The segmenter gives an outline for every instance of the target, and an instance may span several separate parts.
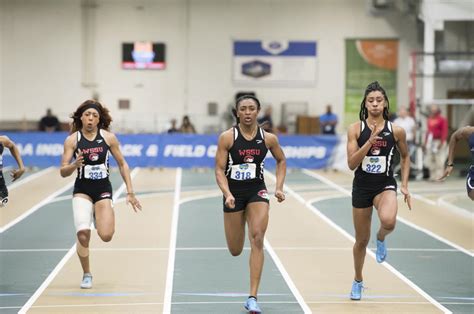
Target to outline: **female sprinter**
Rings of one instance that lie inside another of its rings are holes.
[[[3,173],[3,153],[5,147],[9,149],[11,154],[14,158],[18,165],[18,169],[12,170],[10,174],[13,180],[14,181],[18,179],[22,176],[25,171],[25,168],[19,151],[17,147],[14,142],[10,140],[7,136],[0,136],[0,207],[6,206],[8,202],[8,188],[7,188]]]
[[[264,180],[264,159],[269,149],[276,160],[276,185],[275,196],[280,203],[285,199],[283,188],[286,171],[286,160],[276,135],[264,131],[257,123],[257,117],[261,106],[259,100],[253,96],[245,95],[237,100],[234,114],[237,119],[237,125],[222,133],[219,138],[216,159],[215,173],[217,183],[223,194],[224,226],[228,249],[233,256],[238,256],[242,252],[245,238],[245,223],[247,223],[251,247],[250,258],[250,294],[244,306],[250,313],[260,313],[261,311],[257,303],[257,293],[261,277],[264,259],[263,244],[269,218],[269,198]]]
[[[371,220],[373,207],[377,208],[377,213],[381,223],[377,236],[377,243],[376,260],[380,263],[386,259],[387,254],[385,237],[395,229],[397,210],[397,183],[393,176],[392,162],[395,146],[397,147],[401,157],[401,184],[400,191],[411,210],[410,196],[407,188],[410,163],[407,146],[405,131],[400,127],[392,125],[388,120],[389,106],[389,101],[385,91],[376,81],[367,86],[364,97],[361,103],[360,120],[349,127],[348,133],[347,154],[349,168],[352,170],[356,169],[353,182],[352,195],[353,217],[356,241],[353,248],[353,252],[355,275],[350,296],[352,300],[360,300],[363,286],[362,270],[367,247],[370,237]]]
[[[122,177],[126,185],[127,193],[127,203],[131,204],[134,211],[141,210],[141,206],[134,193],[129,168],[120,150],[118,141],[115,135],[108,131],[112,120],[107,109],[97,101],[87,100],[78,107],[71,117],[73,120],[71,134],[65,139],[60,171],[62,177],[70,176],[74,171],[78,172],[74,187],[73,196],[73,206],[74,220],[77,237],[77,251],[84,274],[80,287],[84,289],[92,289],[92,277],[89,262],[89,245],[91,233],[91,223],[94,222],[99,236],[103,241],[108,242],[112,239],[115,227],[115,220],[112,199],[112,188],[109,178],[109,153],[111,153],[117,162]]]
[[[457,142],[463,139],[467,141],[472,158],[471,159],[471,164],[467,172],[466,185],[467,194],[470,199],[474,201],[474,121],[471,121],[471,124],[468,126],[462,127],[452,134],[449,143],[449,151],[448,155],[447,164],[444,173],[438,180],[443,180],[451,174],[453,170],[454,164],[453,162],[455,149]],[[474,119],[474,113],[473,116]]]

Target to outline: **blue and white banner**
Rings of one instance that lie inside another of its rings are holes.
[[[160,134],[152,135],[148,134],[126,135],[116,134],[121,144],[121,150],[130,167],[181,167],[185,168],[198,167],[214,167],[218,136],[214,135]],[[330,157],[338,141],[337,136],[280,136],[279,140],[286,157],[288,167],[297,168],[321,168],[327,166]],[[22,156],[25,166],[33,166],[44,167],[55,166],[59,168],[63,151],[63,143],[68,134],[63,132],[49,133],[33,132],[29,133],[4,133],[15,142]],[[8,149],[4,150],[3,165],[16,167],[16,163],[10,154]],[[275,166],[275,161],[269,151],[265,165],[271,168]],[[112,165],[116,165],[114,160],[110,160]]]
[[[317,61],[317,41],[261,41],[233,41],[233,81],[240,83],[251,83],[251,85],[276,85],[289,84],[293,86],[308,86],[315,85],[316,81]]]

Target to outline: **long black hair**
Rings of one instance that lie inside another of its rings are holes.
[[[379,91],[383,94],[385,101],[387,105],[383,110],[383,117],[385,120],[389,120],[389,100],[387,96],[386,92],[382,86],[377,82],[379,81],[374,81],[368,85],[365,91],[363,100],[362,100],[359,114],[359,118],[362,122],[363,121],[368,118],[368,111],[366,107],[365,106],[366,98],[368,94],[375,91]]]
[[[250,99],[254,101],[257,105],[257,110],[260,110],[261,106],[260,102],[255,96],[251,95],[243,95],[238,98],[235,103],[235,108],[232,109],[232,113],[236,119],[236,121],[237,125],[240,121],[239,118],[237,114],[238,108],[241,102],[246,99]]]

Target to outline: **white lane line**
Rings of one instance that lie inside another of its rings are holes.
[[[74,244],[65,255],[39,287],[26,303],[23,306],[18,313],[23,314],[27,312],[32,306],[43,292],[49,285],[54,279],[71,257],[75,254],[76,250],[76,244]],[[126,189],[125,183],[121,183],[123,184],[118,188],[114,194],[112,201],[115,202],[123,191]],[[138,172],[140,168],[135,168],[130,174],[132,180]]]
[[[472,257],[474,257],[474,253],[470,252],[469,250],[458,245],[438,235],[427,229],[421,227],[401,217],[397,217],[397,221],[398,220],[409,226],[426,234],[438,240],[439,241],[444,243]]]
[[[410,192],[412,193],[410,193],[412,197],[419,200],[429,204],[433,206],[436,206],[437,204],[436,202],[425,197],[419,194]],[[399,192],[399,189],[398,190]]]
[[[58,249],[0,249],[0,253],[22,253],[41,252],[66,252],[70,249],[68,248],[62,248]]]
[[[197,305],[204,304],[202,305],[215,304],[242,304],[242,302],[240,301],[197,301],[193,302],[173,302],[173,304],[180,305],[194,304]],[[258,301],[259,304],[298,304],[298,302],[294,301]]]
[[[304,313],[311,313],[311,311],[305,303],[301,295],[292,281],[281,262],[268,241],[265,238],[264,243],[265,248],[269,254],[272,258],[275,264],[279,270],[293,294],[304,311]],[[180,205],[184,203],[215,197],[221,196],[223,193],[216,192],[203,195],[195,196],[186,198],[180,201]],[[171,284],[170,291],[167,290],[165,294],[165,301],[164,306],[163,313],[170,313],[171,308],[171,304],[181,304],[179,303],[171,302],[172,292],[172,282]],[[175,250],[227,250],[228,248],[219,247],[203,248],[176,248],[176,238],[174,244]],[[173,257],[173,272],[174,270],[174,255]],[[244,250],[251,250],[247,246]],[[209,304],[216,303],[214,302],[209,302]],[[172,226],[174,230],[174,222]],[[167,279],[167,287],[169,281]],[[177,221],[176,223],[176,230],[177,228]],[[198,305],[201,302],[197,302]],[[208,304],[206,302],[202,304]]]
[[[71,304],[43,305],[36,305],[31,307],[36,309],[45,308],[70,308],[68,307],[74,308],[78,308],[85,307],[83,308],[94,307],[112,307],[116,306],[120,307],[125,306],[146,306],[151,305],[149,306],[157,305],[161,305],[164,303],[158,302],[145,302],[141,303],[104,303],[82,304]]]
[[[38,172],[28,176],[23,179],[19,180],[14,182],[8,186],[8,190],[11,191],[16,188],[37,178],[49,172],[56,168],[54,167],[48,167]]]
[[[302,203],[320,218],[339,232],[353,243],[355,242],[355,238],[341,227],[334,222],[326,216],[313,205],[308,203],[299,195],[286,185],[285,190],[289,192],[292,196]],[[421,295],[435,306],[441,310],[445,313],[453,313],[446,308],[428,294],[396,269],[387,262],[380,264],[385,267],[401,280],[407,284]],[[346,194],[350,194],[350,192],[340,187],[335,183],[321,176],[317,176],[317,175],[307,170],[302,171],[310,173],[309,175],[314,177],[321,181],[326,183],[343,192]],[[368,255],[375,259],[375,254],[371,250],[367,250]]]
[[[55,198],[59,195],[60,195],[72,187],[74,183],[74,181],[72,181],[67,184],[58,190],[54,192],[44,199],[25,212],[21,215],[7,224],[3,227],[0,228],[0,234],[4,232],[27,217],[36,211],[40,208],[49,203]]]
[[[305,313],[312,313],[306,302],[286,270],[283,264],[276,253],[271,246],[269,241],[265,237],[264,245],[283,277],[285,281]],[[271,173],[267,172],[266,174],[276,183],[276,177]]]
[[[49,305],[41,305],[31,306],[35,309],[48,308],[78,308],[99,307],[144,306],[150,306],[163,305],[163,303],[155,302],[143,302],[141,303],[110,303],[78,304]],[[431,304],[428,302],[423,302],[409,301],[405,302],[399,301],[372,301],[362,300],[357,302],[349,301],[310,301],[309,304],[351,304],[357,306],[357,304],[398,304],[416,305]],[[194,305],[223,304],[241,304],[241,301],[213,301],[211,302],[172,302],[176,305]],[[284,301],[259,301],[260,304],[295,304],[298,302]],[[442,304],[455,305],[471,305],[474,303],[447,302]],[[0,309],[17,309],[20,307],[0,307]]]
[[[399,301],[363,301],[361,302],[357,301],[358,302],[350,301],[339,301],[341,302],[336,301],[330,302],[332,301],[312,301],[311,304],[356,304],[354,305],[361,304],[395,304],[404,305],[402,304],[413,305],[419,304],[421,305],[426,304],[426,305],[430,304],[429,302],[405,301],[407,302]],[[453,303],[443,302],[443,304],[454,305],[466,305],[471,303]]]
[[[70,200],[72,199],[72,195],[63,195],[65,196],[60,196],[55,198],[55,199],[50,202],[51,203],[62,202],[60,201]]]
[[[282,275],[285,281],[301,307],[305,313],[312,313],[312,312],[306,303],[304,299],[294,283],[286,270],[283,264],[276,253],[273,249],[268,240],[265,237],[264,241],[264,245],[267,251],[272,258],[278,269]]]
[[[457,206],[446,200],[448,196],[444,196],[439,198],[438,197],[437,204],[439,207],[447,209],[458,215],[462,216],[468,219],[473,219],[474,217],[474,212],[471,211],[465,208]],[[465,198],[466,193],[457,193],[454,195],[464,196]]]
[[[105,303],[83,304],[74,304],[52,305],[42,305],[32,306],[32,308],[38,308],[36,309],[45,308],[51,308],[86,307],[110,307],[119,306],[117,307],[126,306],[146,306],[163,305],[163,303],[157,302],[143,302],[141,303]],[[213,301],[211,302],[173,302],[172,305],[198,305],[221,304],[241,304],[241,301]],[[293,301],[259,301],[259,304],[297,304],[297,302]],[[19,307],[0,307],[0,309],[14,309]]]
[[[444,243],[474,258],[474,254],[468,250],[440,236],[436,234],[429,230],[419,226],[401,217],[397,216],[397,220],[398,220],[407,225],[436,239],[439,241]],[[318,174],[312,172],[304,168],[303,172],[308,175],[321,181],[345,193],[346,195],[351,196],[351,191],[342,188],[332,181]]]
[[[348,247],[277,247],[276,250],[283,250],[306,251],[304,250],[310,251],[314,250],[315,251],[343,251],[347,250],[352,251],[352,248]],[[413,252],[450,252],[448,253],[455,252],[460,252],[456,249],[435,249],[413,248],[390,248],[390,251]],[[376,250],[376,247],[368,247],[369,250]]]
[[[52,281],[76,251],[76,243],[73,246],[61,260],[56,266],[35,292],[28,300],[23,306],[18,313],[23,314],[27,312],[38,298]]]
[[[204,195],[196,196],[185,198],[184,198],[180,201],[180,205],[181,204],[188,202],[200,200],[215,197],[222,196],[222,192],[211,192],[213,193],[208,193]]]
[[[302,251],[352,251],[352,248],[348,247],[274,247],[273,250]],[[91,248],[90,251],[94,251],[101,252],[108,251],[112,252],[117,251],[129,251],[133,252],[148,251],[165,251],[169,250],[169,247],[163,247],[155,248],[149,247],[151,248]],[[70,248],[58,248],[56,249],[0,249],[0,253],[19,253],[42,252],[67,252]],[[415,248],[390,248],[390,251],[413,252],[459,252],[455,249],[437,249]],[[228,247],[177,247],[175,251],[227,251]],[[369,247],[368,250],[376,250],[376,247]],[[243,250],[250,250],[250,247],[244,247]]]
[[[176,174],[175,185],[174,204],[173,209],[171,231],[170,235],[169,252],[167,270],[166,282],[164,298],[163,309],[163,313],[167,314],[171,312],[171,305],[173,285],[174,275],[175,258],[176,252],[177,232],[179,215],[180,203],[180,196],[182,177],[182,169],[177,167]]]
[[[83,304],[74,304],[52,305],[41,305],[33,306],[31,307],[37,309],[46,308],[65,308],[96,307],[135,306],[146,306],[163,305],[163,303],[157,302],[143,302],[141,303],[105,303]],[[429,302],[415,301],[374,301],[362,300],[357,302],[351,301],[309,301],[308,304],[351,304],[355,306],[362,304],[392,304],[401,305],[405,304],[410,305],[426,305],[430,304]],[[173,302],[172,305],[198,305],[221,304],[241,304],[241,301],[203,301],[201,302]],[[298,304],[294,301],[259,301],[259,304]],[[471,305],[474,303],[452,302],[447,302],[443,304],[456,305]],[[0,309],[15,309],[20,307],[0,307]]]

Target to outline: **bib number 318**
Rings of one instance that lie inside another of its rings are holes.
[[[231,178],[235,180],[247,180],[254,179],[256,176],[256,166],[255,164],[245,163],[246,164],[233,165],[231,169]]]

